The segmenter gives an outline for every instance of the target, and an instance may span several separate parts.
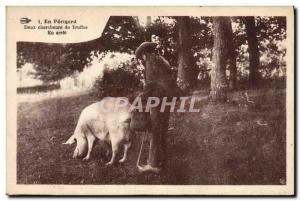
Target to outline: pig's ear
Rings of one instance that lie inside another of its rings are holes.
[[[75,138],[76,137],[72,136],[64,143],[62,144],[71,144],[75,143]]]

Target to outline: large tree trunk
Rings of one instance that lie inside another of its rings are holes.
[[[244,18],[244,22],[246,27],[246,31],[248,43],[249,51],[249,64],[250,62],[249,69],[249,83],[250,87],[256,87],[258,83],[257,84],[259,77],[258,69],[260,64],[259,60],[259,56],[258,41],[256,34],[257,34],[255,23],[255,19],[254,16],[249,16]]]
[[[212,67],[211,76],[211,87],[210,96],[213,101],[216,101],[223,102],[227,100],[227,96],[226,91],[227,93],[226,72],[226,65],[228,57],[227,41],[228,39],[228,21],[230,24],[230,18],[228,17],[213,17],[213,31],[214,35],[213,54],[213,60],[214,66]]]
[[[197,70],[194,65],[191,64],[192,57],[190,47],[191,49],[191,45],[190,38],[191,40],[190,25],[190,21],[189,17],[179,17],[177,18],[178,26],[178,71],[177,76],[178,80],[178,84],[181,89],[185,91],[186,90],[194,85],[195,85],[197,78]]]

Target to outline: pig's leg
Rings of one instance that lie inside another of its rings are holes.
[[[85,137],[81,135],[79,136],[77,136],[76,139],[77,143],[76,147],[74,151],[73,158],[76,158],[82,156],[83,153],[85,153],[87,146],[88,146],[86,137]]]
[[[79,155],[79,149],[76,147],[73,154],[72,158],[77,158]]]
[[[128,151],[131,146],[131,142],[128,142],[124,144],[124,153],[123,158],[119,160],[120,163],[124,163],[126,161],[128,153]]]
[[[106,166],[108,166],[112,165],[115,161],[116,156],[119,148],[120,142],[120,140],[114,140],[112,137],[111,141],[112,149],[112,155],[111,159],[107,164],[106,162]],[[114,134],[110,135],[113,136],[113,135]]]
[[[106,158],[108,158],[110,154],[111,144],[112,143],[106,141],[103,143],[105,147],[106,148],[105,153]]]
[[[89,134],[88,136],[87,134],[88,149],[87,154],[85,158],[82,159],[84,160],[89,160],[91,151],[92,151],[93,145],[95,140],[95,136],[91,134]]]

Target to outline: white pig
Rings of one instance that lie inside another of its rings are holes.
[[[121,163],[126,161],[128,150],[131,145],[130,136],[132,132],[130,129],[130,123],[131,115],[129,111],[129,105],[125,105],[115,110],[114,109],[116,105],[117,99],[112,97],[107,97],[98,102],[92,104],[83,109],[80,116],[74,133],[64,144],[72,144],[77,141],[77,145],[74,152],[73,157],[74,158],[81,156],[85,153],[87,153],[83,160],[87,160],[90,158],[90,154],[92,150],[95,139],[97,138],[103,141],[110,142],[112,150],[112,156],[110,161],[105,165],[112,165],[115,161],[116,155],[119,149],[120,145],[124,145],[124,153],[123,157],[118,161]]]

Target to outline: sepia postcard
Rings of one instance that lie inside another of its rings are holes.
[[[293,6],[277,7],[268,6],[260,7],[153,7],[41,6],[7,6],[6,11],[7,67],[7,194],[11,196],[20,195],[211,195],[280,195],[295,196],[294,125],[294,77],[295,64],[294,51],[294,10]]]

